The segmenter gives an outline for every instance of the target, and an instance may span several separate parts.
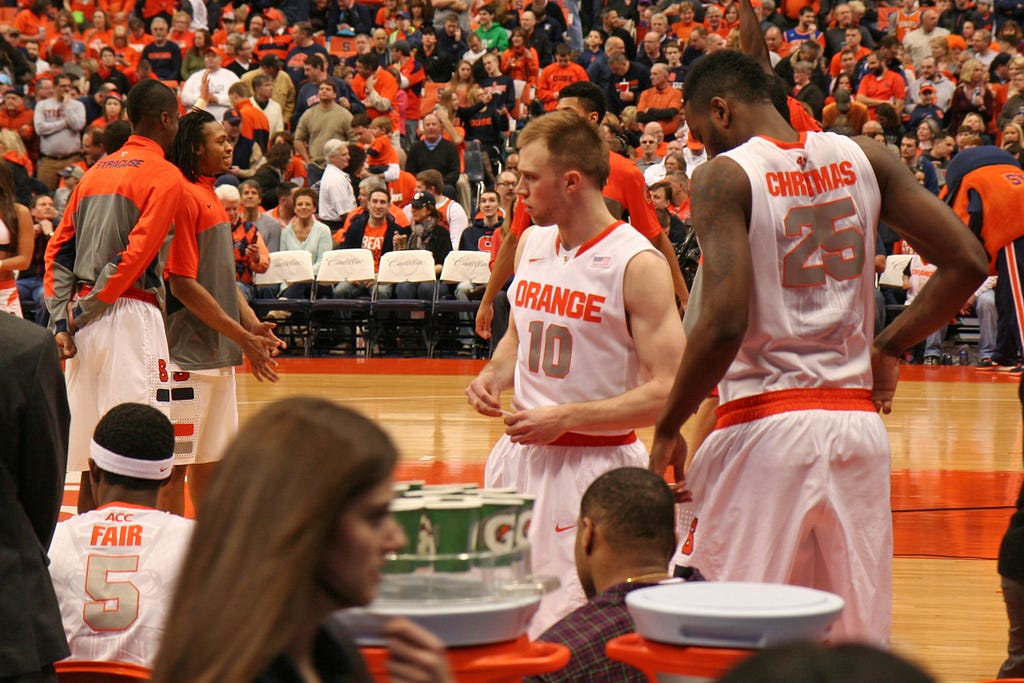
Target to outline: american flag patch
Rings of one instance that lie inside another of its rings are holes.
[[[600,268],[606,268],[610,267],[611,263],[611,256],[593,256],[591,263],[591,267]]]

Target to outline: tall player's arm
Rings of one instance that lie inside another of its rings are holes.
[[[685,347],[685,337],[676,306],[669,269],[661,256],[647,250],[635,255],[626,266],[623,283],[624,303],[637,356],[647,378],[644,383],[619,395],[598,400],[537,407],[519,411],[505,417],[506,432],[514,443],[535,444],[549,443],[565,433],[596,428],[626,431],[651,424],[658,417],[671,388],[673,375]]]
[[[698,167],[692,182],[691,205],[692,220],[703,250],[702,289],[697,320],[689,336],[686,351],[678,367],[668,401],[657,423],[649,468],[661,475],[670,463],[675,466],[677,481],[681,475],[685,445],[679,433],[682,425],[723,377],[739,350],[748,325],[749,297],[752,285],[752,256],[747,232],[751,202],[751,189],[747,176],[736,162],[726,157],[717,157]]]
[[[895,229],[925,260],[936,265],[937,269],[910,306],[876,337],[872,351],[874,379],[874,399],[877,407],[884,412],[889,413],[898,378],[899,358],[903,351],[920,341],[955,315],[962,304],[988,275],[987,259],[982,245],[950,208],[919,184],[900,162],[875,140],[856,138],[875,170],[882,201],[881,220]]]

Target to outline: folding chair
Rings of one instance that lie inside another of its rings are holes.
[[[309,356],[309,329],[310,297],[304,298],[288,298],[254,299],[252,306],[260,320],[268,320],[278,323],[275,333],[285,341],[290,349],[302,348],[305,356]],[[287,287],[293,284],[313,282],[312,255],[306,250],[277,251],[270,254],[270,265],[267,271],[253,275],[255,287],[283,284]]]
[[[432,347],[431,319],[430,315],[434,294],[428,299],[411,298],[405,299],[378,297],[382,285],[397,285],[403,283],[431,283],[436,293],[436,277],[433,256],[428,250],[401,250],[382,254],[372,298],[371,351],[376,347],[384,355],[393,352],[429,357]],[[417,339],[422,342],[422,346],[415,343]]]
[[[476,337],[473,320],[480,304],[480,300],[439,300],[435,288],[435,298],[433,304],[434,343],[432,356],[437,355],[444,356],[446,351],[454,351],[456,355],[465,349],[460,339],[473,338],[472,353],[474,358],[481,357],[480,351],[485,348],[481,340]],[[446,256],[439,281],[453,284],[453,292],[461,282],[479,286],[486,286],[490,275],[489,264],[490,253],[478,251],[452,251]]]
[[[66,660],[56,662],[54,665],[59,683],[132,683],[136,681],[148,681],[152,677],[149,668],[133,663],[104,661]]]
[[[313,289],[310,320],[311,348],[314,353],[324,349],[336,349],[356,355],[364,355],[370,324],[372,306],[369,298],[338,299],[317,297],[321,286],[329,288],[338,283],[367,281],[371,282],[375,279],[373,255],[369,249],[340,249],[323,254]]]
[[[886,268],[879,276],[877,285],[881,288],[889,287],[901,290],[903,289],[903,274],[913,255],[901,254],[886,256]],[[902,305],[886,305],[886,325],[890,322],[906,308]]]

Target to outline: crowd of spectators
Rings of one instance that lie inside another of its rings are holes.
[[[76,181],[101,157],[108,128],[124,136],[124,96],[140,79],[160,79],[178,88],[182,110],[199,105],[222,122],[234,146],[232,170],[217,181],[240,189],[234,212],[239,281],[249,297],[284,293],[252,290],[252,275],[266,269],[267,255],[283,248],[308,249],[316,263],[330,248],[370,247],[377,262],[384,251],[428,245],[438,259],[446,252],[431,235],[448,234],[451,249],[474,248],[484,241],[460,241],[464,230],[483,221],[478,205],[482,188],[503,191],[497,178],[502,171],[515,172],[514,138],[527,119],[553,110],[563,87],[585,79],[600,85],[609,106],[603,126],[610,147],[635,162],[658,197],[661,222],[675,244],[685,241],[689,217],[688,178],[707,155],[689,136],[681,101],[687,70],[700,55],[740,45],[737,5],[616,0],[599,4],[546,0],[516,3],[451,0],[293,0],[282,2],[115,0],[20,0],[0,29],[0,154],[12,171],[16,201],[33,209],[33,254],[19,276],[20,303],[42,323],[47,315],[41,304],[42,251]],[[753,3],[772,62],[789,95],[825,130],[874,136],[891,147],[931,191],[940,192],[951,157],[965,147],[997,144],[1021,160],[1024,140],[1024,10],[1008,0],[856,0],[835,4],[763,0]],[[368,204],[374,189],[383,189],[393,205],[385,221]],[[412,198],[432,197],[425,219]],[[891,253],[896,238],[882,229],[886,250]],[[6,257],[25,256],[10,245]],[[483,178],[469,177],[481,165]]]

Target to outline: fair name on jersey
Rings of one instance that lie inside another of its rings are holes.
[[[106,515],[103,524],[94,524],[91,532],[89,545],[101,547],[108,546],[140,546],[142,542],[142,534],[143,526],[138,524],[124,524],[133,521],[134,514],[130,512],[111,512]]]

